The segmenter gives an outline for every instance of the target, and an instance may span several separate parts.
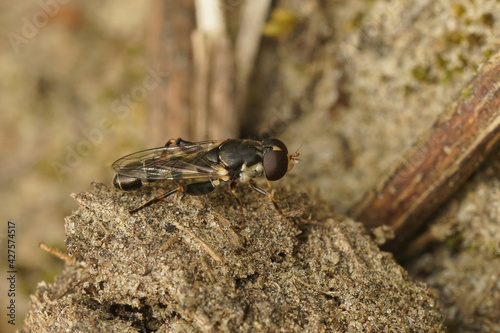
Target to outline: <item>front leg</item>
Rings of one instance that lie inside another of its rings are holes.
[[[243,204],[241,198],[237,195],[236,190],[237,183],[234,180],[231,184],[231,192],[236,199],[238,203],[240,211],[240,213],[242,217],[242,219],[238,226],[240,228],[244,228],[244,227],[246,224],[244,212],[243,208]]]
[[[259,193],[268,197],[272,202],[277,211],[279,212],[282,217],[286,219],[286,217],[282,211],[279,207],[276,201],[271,193],[259,187],[253,179],[249,181],[249,183],[252,189],[253,189]],[[270,183],[267,184],[270,185]]]

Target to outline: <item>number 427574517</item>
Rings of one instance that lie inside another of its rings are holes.
[[[8,257],[9,269],[15,269],[15,237],[16,231],[14,222],[8,221],[8,241],[7,245],[8,251]]]

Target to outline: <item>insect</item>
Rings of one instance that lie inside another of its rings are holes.
[[[261,141],[237,139],[230,139],[219,141],[188,142],[180,138],[169,140],[164,147],[154,148],[133,153],[123,157],[114,162],[112,166],[116,173],[113,180],[114,187],[125,191],[136,190],[149,183],[157,181],[179,181],[180,185],[130,211],[131,214],[162,200],[177,192],[193,195],[202,195],[209,194],[222,184],[229,182],[232,193],[238,202],[243,214],[242,202],[236,193],[236,183],[247,183],[257,192],[268,197],[279,212],[283,215],[271,193],[258,186],[253,179],[264,175],[269,182],[279,180],[299,162],[299,152],[289,154],[286,145],[278,139],[265,139]]]

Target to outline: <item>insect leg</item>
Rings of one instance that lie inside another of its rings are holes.
[[[249,181],[249,183],[252,189],[253,189],[257,192],[268,197],[272,202],[277,211],[281,214],[280,215],[286,219],[285,215],[279,207],[276,201],[271,193],[259,187],[253,179]]]
[[[133,214],[142,209],[162,200],[179,191],[184,193],[184,186],[178,186],[178,187],[148,201],[142,205],[134,209],[129,211],[130,214]]]
[[[236,199],[239,205],[241,215],[244,216],[243,205],[241,200],[237,194],[236,193],[236,189],[237,183],[233,181],[230,186],[231,190],[231,192]]]
[[[133,214],[142,209],[160,201],[164,199],[177,192],[185,193],[191,195],[204,195],[209,193],[216,189],[216,185],[211,181],[207,181],[203,182],[199,182],[177,187],[159,196],[148,201],[139,207],[129,211],[130,214]]]
[[[272,191],[272,187],[271,182],[267,179],[266,178],[267,186],[267,191],[270,192]]]

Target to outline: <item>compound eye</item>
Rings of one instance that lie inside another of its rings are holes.
[[[287,154],[288,154],[288,150],[286,146],[282,141],[277,139],[272,138],[270,139],[264,139],[262,143],[263,143],[264,148],[264,152],[265,154],[266,150],[279,150],[283,151]]]
[[[266,177],[268,180],[273,181],[281,179],[288,171],[288,154],[284,151],[276,150],[275,152],[274,150],[264,154],[263,159],[263,166]]]

